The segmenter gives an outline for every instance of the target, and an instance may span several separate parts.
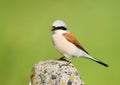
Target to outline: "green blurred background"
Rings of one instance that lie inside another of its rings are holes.
[[[120,85],[120,53],[119,55],[120,47],[120,1],[118,0],[49,0],[51,1],[45,0],[0,0],[0,85],[28,85],[29,79],[30,81],[31,70],[34,64],[42,60],[49,59],[55,59],[61,56],[54,48],[52,44],[51,37],[51,26],[54,20],[60,19],[66,22],[68,26],[70,31],[75,35],[82,44],[87,51],[93,56],[100,59],[109,64],[109,68],[106,68],[92,61],[85,59],[79,58],[75,59],[74,58],[72,62],[78,70],[80,74],[86,85]]]

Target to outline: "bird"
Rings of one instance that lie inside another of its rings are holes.
[[[52,34],[52,40],[53,44],[57,51],[61,53],[61,54],[64,56],[59,59],[67,58],[71,61],[73,58],[77,58],[81,57],[82,58],[86,58],[94,61],[106,67],[108,67],[108,65],[100,60],[96,58],[91,56],[83,47],[80,43],[68,29],[68,28],[65,22],[61,20],[55,20],[52,25],[52,30],[51,28]]]

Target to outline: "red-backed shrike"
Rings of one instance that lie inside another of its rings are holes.
[[[89,55],[89,54],[81,45],[78,41],[68,30],[66,25],[63,21],[59,20],[56,20],[53,24],[52,30],[50,31],[52,31],[52,35],[53,43],[56,49],[65,57],[69,58],[70,60],[75,57],[81,57],[93,60],[94,61],[107,67],[108,67],[108,65],[101,61]]]

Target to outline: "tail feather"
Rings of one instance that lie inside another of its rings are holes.
[[[108,65],[100,60],[93,57],[89,55],[86,57],[84,57],[90,59],[106,67],[108,67]]]
[[[99,60],[96,60],[98,61],[94,61],[106,67],[107,67],[109,66],[105,63]]]

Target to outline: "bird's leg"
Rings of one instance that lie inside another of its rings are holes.
[[[64,66],[68,66],[71,62],[72,58],[68,59],[70,60],[64,60],[68,62],[65,64],[63,64],[59,67]]]
[[[67,65],[69,65],[71,63],[72,59],[71,57],[68,61]]]

